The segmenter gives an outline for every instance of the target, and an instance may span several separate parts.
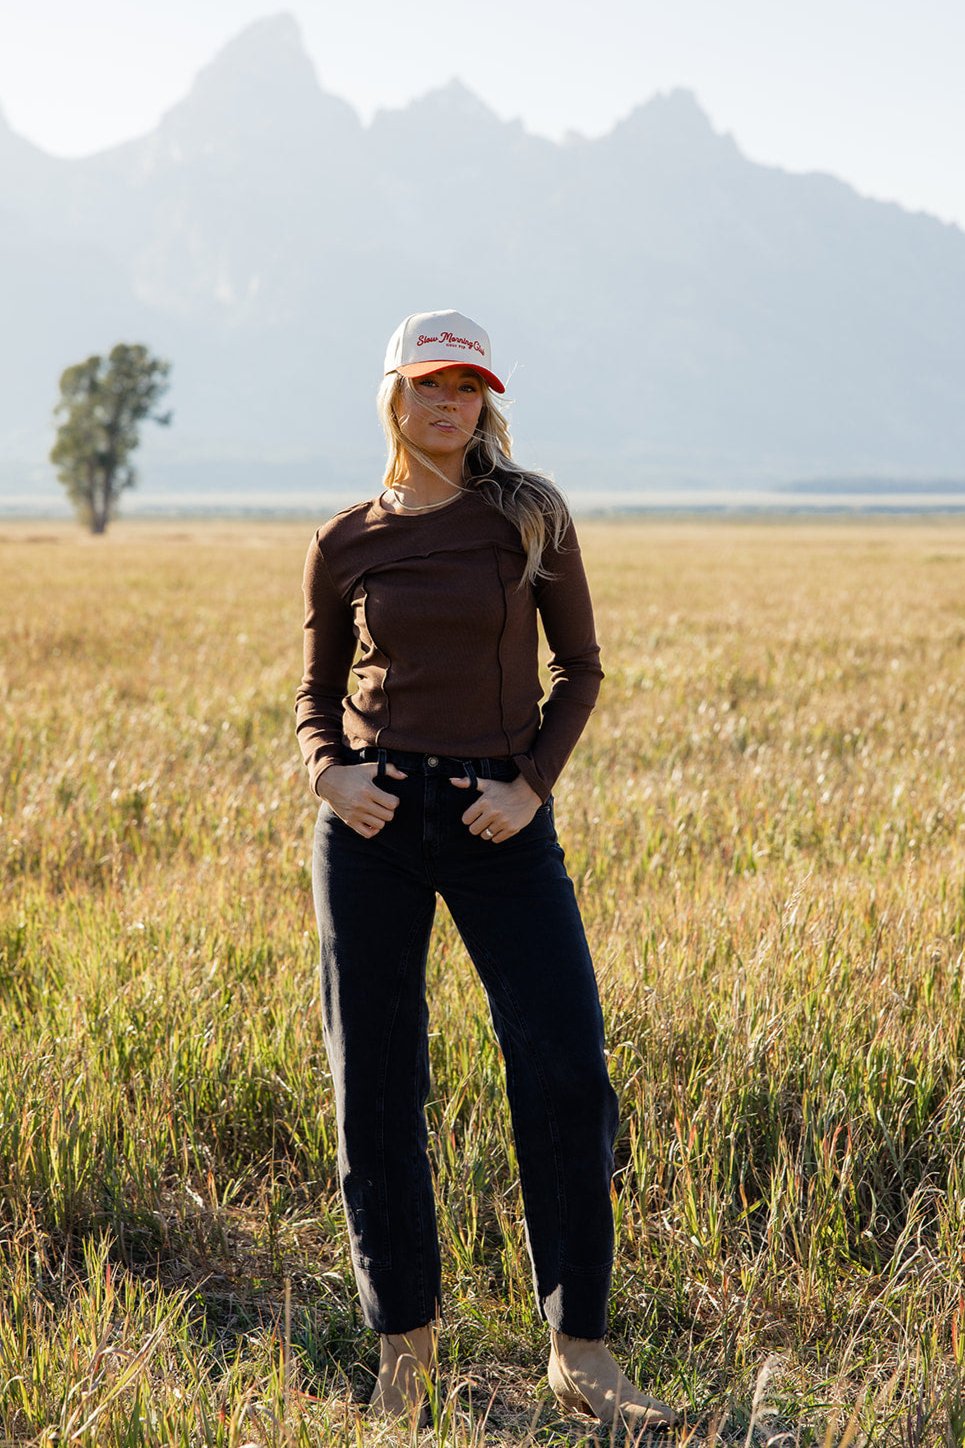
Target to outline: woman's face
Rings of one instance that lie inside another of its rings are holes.
[[[473,436],[483,405],[483,385],[478,375],[470,368],[451,366],[418,378],[405,380],[396,404],[396,416],[404,438],[427,454],[449,458],[464,451]]]

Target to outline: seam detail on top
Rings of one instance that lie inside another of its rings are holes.
[[[385,723],[376,730],[374,743],[378,745],[381,741],[383,732],[391,728],[391,704],[388,686],[392,662],[391,658],[387,652],[375,638],[371,626],[367,609],[368,598],[367,581],[367,575],[363,575],[360,581],[362,612],[362,618],[367,633],[373,644],[386,662],[385,668],[380,688],[385,704]]]
[[[512,746],[505,722],[505,706],[504,702],[505,680],[502,658],[502,651],[508,620],[508,603],[505,583],[502,573],[499,546],[494,544],[492,548],[503,607],[503,615],[496,652],[499,675],[499,701],[500,727],[504,737],[507,755],[513,756]]]

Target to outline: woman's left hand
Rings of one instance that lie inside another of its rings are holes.
[[[489,841],[496,843],[509,839],[531,822],[543,802],[521,775],[510,782],[479,778],[476,786],[481,798],[473,802],[461,817],[473,835],[482,835]],[[470,781],[466,778],[454,777],[449,782],[457,788],[470,788]]]

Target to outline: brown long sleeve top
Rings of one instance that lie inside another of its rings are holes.
[[[313,790],[327,766],[344,761],[343,747],[374,746],[460,758],[511,757],[532,788],[545,800],[586,723],[603,679],[590,599],[575,531],[571,523],[558,550],[548,549],[544,561],[552,577],[519,587],[527,559],[517,530],[476,493],[467,491],[443,509],[423,514],[395,515],[376,499],[343,510],[317,531],[308,549],[305,570],[304,676],[296,697],[296,728]],[[551,692],[541,708],[537,616],[541,621],[550,650]],[[353,659],[357,688],[346,693]]]

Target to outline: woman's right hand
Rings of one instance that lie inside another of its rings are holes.
[[[377,764],[372,762],[352,765],[330,765],[318,779],[316,791],[320,798],[327,802],[338,817],[364,838],[374,837],[393,816],[399,802],[397,797],[379,788],[374,781]],[[387,777],[401,780],[408,777],[389,761],[384,767]]]

